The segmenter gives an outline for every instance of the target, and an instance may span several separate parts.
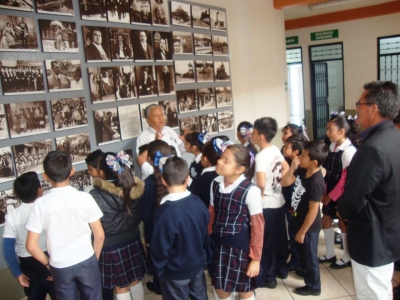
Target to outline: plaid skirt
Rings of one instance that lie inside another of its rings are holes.
[[[223,245],[220,245],[220,247],[214,250],[213,258],[211,266],[210,274],[212,278],[212,283],[215,289],[221,289],[227,292],[248,292],[254,290],[255,288],[254,280],[246,275],[247,270],[251,259],[242,249],[235,248]]]
[[[140,239],[138,240],[132,241],[127,244],[119,246],[107,248],[106,250],[102,250],[99,260],[99,262],[102,278],[102,284],[104,288],[114,288],[115,286],[122,287],[128,286],[134,281],[143,279],[148,269],[146,261],[144,249]]]

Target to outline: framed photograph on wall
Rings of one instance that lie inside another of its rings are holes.
[[[107,16],[108,22],[115,22],[120,23],[131,24],[130,23],[129,0],[106,0],[107,12]]]
[[[87,115],[85,99],[84,97],[79,97],[75,98],[67,98],[61,99],[51,100],[51,105],[52,115],[54,130],[57,131],[74,128],[88,126],[88,122]]]
[[[97,103],[111,102],[116,100],[115,89],[115,84],[113,74],[113,67],[89,67],[88,70],[89,85],[91,98],[92,103],[96,104]]]
[[[152,104],[158,105],[158,102],[151,102],[147,103],[143,103],[139,105],[141,120],[142,127],[142,131],[145,131],[149,126],[146,120],[145,113],[145,109],[147,106],[154,105]]]
[[[120,141],[120,123],[118,115],[118,111],[116,107],[114,108],[108,108],[95,110],[93,111],[94,117],[95,132],[96,136],[96,141],[98,145],[102,145],[106,144],[113,143]]]
[[[107,17],[106,0],[79,0],[80,12],[82,20],[100,21],[105,22],[107,21]]]
[[[16,208],[20,206],[21,202],[18,198],[14,193],[13,189],[9,189],[9,190],[0,191],[0,227],[3,227],[5,224],[5,216],[9,213],[16,209]]]
[[[201,115],[199,116],[200,126],[200,132],[206,132],[210,134],[213,134],[218,132],[217,114],[216,113],[212,113],[210,114]]]
[[[170,21],[168,0],[151,0],[152,18],[152,25],[157,26],[168,26],[169,28]]]
[[[63,151],[69,154],[73,165],[84,162],[87,155],[91,153],[91,150],[89,134],[87,131],[86,133],[82,133],[56,138],[56,149],[59,151]]]
[[[69,179],[69,184],[73,187],[79,191],[81,191],[89,193],[93,188],[91,177],[88,173],[88,169],[84,169],[86,170],[76,171]]]
[[[211,29],[213,30],[226,31],[227,27],[226,22],[226,15],[224,11],[211,9],[210,11],[210,15]]]
[[[229,54],[228,42],[228,38],[225,36],[212,35],[212,41],[213,55],[216,56],[228,56]]]
[[[56,52],[75,53],[79,52],[77,30],[75,22],[71,22],[59,21],[55,19],[51,20],[38,19],[39,24],[41,41],[43,49],[43,52]]]
[[[231,109],[232,110],[219,111],[218,114],[218,131],[220,132],[230,130],[234,128],[233,114],[233,110]]]
[[[16,173],[14,169],[14,165],[10,147],[3,147],[1,148],[0,149],[0,183],[6,182],[15,179]]]
[[[155,66],[147,65],[143,66],[136,66],[137,86],[139,97],[139,98],[143,98],[156,96],[158,92],[156,75]]]
[[[175,78],[174,69],[173,65],[164,65],[160,66],[156,66],[157,77],[158,87],[158,93],[161,97],[161,95],[171,94],[175,94]]]
[[[33,18],[23,17],[18,16],[0,15],[0,29],[1,27],[0,51],[32,51],[37,52],[39,51],[35,21]]]
[[[173,31],[173,50],[175,55],[177,54],[192,55],[193,53],[193,40],[192,33],[189,32]]]
[[[197,89],[197,94],[198,98],[199,108],[201,110],[215,109],[216,105],[215,88],[199,88],[201,89]]]
[[[9,137],[8,127],[6,117],[5,109],[3,104],[0,104],[0,140],[4,139],[8,139]]]
[[[51,2],[44,0],[35,0],[37,12],[39,13],[50,14],[65,15],[70,16],[74,16],[73,0],[55,1],[51,1]]]
[[[133,104],[135,105],[121,106],[118,109],[120,123],[121,135],[121,139],[124,140],[134,138],[140,135],[141,131],[141,122],[139,108],[139,104]]]
[[[81,64],[80,60],[46,60],[45,63],[46,67],[47,81],[49,92],[53,92],[75,90],[83,90],[83,81],[81,71]]]
[[[188,4],[180,2],[175,1],[171,1],[171,24],[173,25],[177,25],[182,26],[191,27],[191,18],[192,20],[191,13],[191,6]]]
[[[216,92],[217,106],[219,108],[221,107],[232,106],[232,97],[231,88],[230,86],[226,86],[224,87],[219,87],[215,88]]]
[[[115,94],[117,100],[123,100],[134,99],[138,97],[137,90],[135,71],[135,66],[118,66],[113,68],[114,79],[115,85]]]
[[[184,131],[193,132],[200,132],[199,119],[199,117],[197,116],[190,116],[192,117],[180,118],[179,121],[180,135],[182,135],[186,132]]]
[[[194,90],[187,90],[177,91],[177,101],[179,109],[179,114],[196,111],[198,110],[197,98],[196,95],[196,90],[192,89]]]
[[[150,0],[130,0],[130,18],[131,24],[147,25],[151,25],[152,21],[151,12]]]
[[[0,5],[0,8],[2,8],[14,10],[29,11],[33,11],[33,5],[32,0],[17,1],[13,0],[3,0]]]
[[[83,40],[85,44],[85,56],[87,62],[99,62],[110,61],[109,40],[108,32],[108,28],[104,27],[86,26],[82,26],[83,36]]]
[[[132,40],[133,45],[134,57],[135,61],[154,61],[154,53],[152,45],[152,36],[151,31],[141,30],[131,30]]]
[[[33,142],[12,146],[12,150],[14,155],[15,162],[17,174],[19,176],[24,173],[31,171],[35,172],[39,174],[44,172],[43,165],[43,161],[48,153],[52,151],[52,142],[50,138],[46,140],[41,140]]]
[[[170,100],[160,101],[158,103],[160,107],[161,107],[164,114],[165,120],[165,125],[170,127],[173,128],[177,128],[178,126],[178,115],[177,102],[174,98]]]
[[[214,82],[214,66],[213,61],[195,61],[197,82]]]
[[[176,83],[179,84],[187,83],[191,83],[195,82],[194,64],[194,60],[176,60],[174,61],[175,69],[175,73]]]
[[[193,37],[194,41],[194,45],[195,55],[212,55],[212,42],[211,35],[205,34],[194,33]]]
[[[210,11],[208,8],[200,6],[194,5],[191,6],[192,18],[192,23],[194,28],[199,28],[210,29]]]
[[[172,59],[172,33],[170,32],[153,31],[153,36],[154,56],[156,61],[171,61]]]
[[[124,28],[119,28],[113,27],[109,29],[110,46],[111,52],[111,57],[113,61],[132,61],[134,56],[133,52],[133,48],[131,38],[130,29]]]
[[[229,62],[227,61],[214,61],[214,65],[215,79],[216,83],[218,81],[230,81],[230,69]]]

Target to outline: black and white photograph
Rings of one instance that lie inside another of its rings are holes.
[[[195,82],[194,64],[194,60],[176,60],[174,61],[175,69],[175,73],[176,81],[175,79],[176,84],[191,83]]]
[[[21,201],[18,198],[14,193],[13,189],[9,189],[9,190],[0,191],[0,227],[3,227],[5,224],[5,216],[10,213],[21,205]]]
[[[192,33],[189,32],[173,31],[173,50],[174,54],[178,54],[191,55],[193,54],[193,42]]]
[[[130,18],[131,24],[147,25],[151,25],[152,21],[151,15],[151,11],[150,0],[131,0],[130,3]]]
[[[225,111],[219,111],[218,114],[218,131],[220,132],[233,129],[234,128],[233,115],[233,110],[227,110]]]
[[[192,5],[191,9],[192,15],[192,24],[194,28],[199,28],[210,29],[210,12],[209,8],[198,6]]]
[[[126,28],[119,28],[113,27],[109,29],[109,33],[111,53],[111,57],[113,61],[133,61],[133,48],[132,44],[131,39],[130,29]]]
[[[47,81],[49,92],[53,92],[75,90],[83,90],[83,81],[82,77],[81,64],[80,60],[46,60],[45,63],[46,67]]]
[[[200,111],[201,110],[215,109],[216,107],[216,97],[215,88],[199,88],[201,89],[197,89],[198,103]]]
[[[116,22],[121,23],[130,24],[129,0],[106,0],[108,22]]]
[[[158,92],[155,67],[150,65],[146,65],[148,66],[136,66],[137,87],[138,93],[140,98],[143,98],[155,96],[159,93]]]
[[[42,61],[30,60],[0,60],[0,69],[2,86],[2,90],[4,95],[12,95],[27,94],[44,93],[44,76],[43,72]]]
[[[138,98],[135,71],[135,66],[118,66],[113,68],[114,80],[115,86],[116,100],[125,100]]]
[[[51,100],[51,105],[52,115],[54,130],[57,131],[74,128],[88,126],[88,122],[87,115],[85,99],[84,97],[79,97],[75,98],[67,98],[63,99]]]
[[[75,22],[68,22],[55,20],[50,20],[38,19],[39,24],[40,34],[43,50],[43,52],[56,52],[75,53],[79,52],[77,31]]]
[[[213,55],[216,56],[228,56],[229,52],[228,45],[228,38],[225,36],[212,35],[212,41]]]
[[[10,147],[2,147],[4,148],[0,148],[0,183],[8,181],[15,179],[16,174],[15,173],[13,161]]]
[[[94,120],[96,139],[97,144],[100,145],[112,143],[120,141],[120,124],[117,107],[113,108],[109,108],[96,110],[93,111],[94,116]]]
[[[212,113],[210,114],[201,115],[199,116],[200,126],[200,132],[206,132],[210,134],[216,133],[218,132],[217,115],[216,113]]]
[[[172,59],[172,33],[170,32],[153,31],[153,38],[154,56],[156,61],[171,61]]]
[[[151,0],[152,18],[152,25],[161,26],[169,26],[170,22],[169,13],[169,9],[168,0]]]
[[[215,81],[230,81],[230,71],[229,62],[225,61],[215,61],[214,63]]]
[[[46,181],[44,179],[40,181],[43,191],[44,196],[50,189],[52,189],[52,184],[51,186],[50,182]]]
[[[3,104],[0,104],[0,140],[4,139],[8,139],[9,137],[7,122],[6,118],[5,109]]]
[[[171,1],[171,19],[172,25],[177,25],[182,26],[191,27],[191,6],[188,4],[180,2],[175,1]]]
[[[105,22],[107,21],[107,17],[106,0],[79,0],[81,18],[85,20],[97,21],[101,21]]]
[[[141,122],[139,108],[139,104],[133,104],[135,105],[121,106],[118,109],[121,132],[121,139],[124,140],[133,138],[138,136],[141,132]]]
[[[214,82],[214,74],[213,61],[195,61],[197,82]]]
[[[61,1],[61,0],[56,1],[40,0],[35,0],[37,12],[39,13],[50,14],[73,16],[74,14],[73,1],[71,0],[65,0]]]
[[[141,30],[131,30],[134,55],[135,62],[136,61],[154,61],[154,53],[152,43],[152,36],[151,31]]]
[[[69,154],[73,165],[83,162],[85,162],[85,159],[91,152],[89,133],[85,132],[87,133],[82,133],[61,137],[56,138],[56,150],[65,152]]]
[[[218,87],[215,89],[216,91],[217,106],[218,108],[223,107],[232,106],[232,98],[231,87],[229,86],[225,86],[227,87]]]
[[[69,185],[73,187],[79,191],[81,191],[89,193],[93,188],[91,177],[88,173],[88,169],[84,169],[86,170],[76,171],[69,179]]]
[[[153,104],[158,105],[158,102],[152,102],[148,103],[143,103],[139,105],[140,113],[141,122],[142,126],[142,131],[145,131],[149,126],[146,120],[145,115],[145,108],[148,106]]]
[[[181,118],[179,119],[179,123],[180,135],[184,135],[186,131],[187,132],[200,132],[199,119],[199,117],[197,116],[191,116],[193,117]]]
[[[97,103],[111,102],[116,100],[115,90],[115,86],[113,74],[113,67],[88,67],[88,74],[91,98],[92,103],[96,104]]]
[[[165,120],[165,125],[170,127],[173,128],[177,128],[178,126],[178,114],[177,101],[174,99],[170,99],[172,100],[159,101],[158,104],[161,108],[164,114]]]
[[[210,17],[211,29],[213,30],[226,31],[226,17],[225,12],[218,10],[210,9]]]
[[[44,172],[43,165],[43,161],[48,153],[52,150],[52,142],[50,138],[46,140],[36,141],[18,145],[12,146],[12,149],[15,161],[16,170],[18,176],[26,172],[32,171],[39,174]]]
[[[194,33],[194,47],[195,55],[212,55],[212,44],[211,35],[205,34]]]
[[[15,138],[23,136],[34,135],[50,132],[49,118],[46,103],[46,101],[32,101],[34,102],[15,103],[5,104],[5,106],[8,122],[10,134],[11,138]]]
[[[0,3],[0,8],[10,9],[15,10],[29,11],[33,11],[33,5],[32,0],[26,0],[22,1],[14,0],[2,0]]]
[[[82,26],[83,36],[83,40],[85,44],[85,56],[87,62],[99,62],[110,61],[109,39],[108,32],[108,28],[104,27],[86,26]]]
[[[33,18],[14,16],[4,15],[0,15],[0,31],[1,35],[0,40],[0,51],[32,51],[37,52],[39,51],[35,21]]]
[[[179,114],[190,112],[197,111],[198,107],[196,95],[196,90],[192,89],[194,90],[187,90],[177,91],[177,101],[179,109]]]
[[[161,97],[161,95],[175,94],[175,78],[174,69],[173,65],[164,65],[162,66],[156,66],[157,75],[158,89],[158,93]]]

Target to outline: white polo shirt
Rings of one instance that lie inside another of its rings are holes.
[[[57,268],[63,268],[71,266],[90,258],[94,253],[91,240],[91,236],[92,232],[89,224],[100,219],[103,215],[97,204],[91,195],[87,193],[78,191],[70,186],[65,187],[51,189],[47,194],[35,201],[28,221],[26,227],[29,231],[40,233],[44,230],[47,236],[47,248],[50,255],[50,265]]]

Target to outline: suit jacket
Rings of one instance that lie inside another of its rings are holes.
[[[400,259],[400,171],[400,158],[399,154],[400,144],[400,133],[391,120],[379,124],[371,130],[363,140],[361,146],[355,154],[347,171],[347,179],[342,197],[338,199],[338,210],[341,217],[348,220],[348,246],[350,257],[360,264],[372,267],[385,265]]]
[[[103,134],[102,138],[103,142],[107,142],[112,140],[112,137],[115,132],[111,127],[111,120],[107,119],[103,121]]]
[[[147,55],[148,53],[148,58],[146,58],[146,55],[144,50],[140,42],[136,45],[134,54],[135,56],[135,60],[154,60],[153,48],[148,44],[147,43],[146,49]]]
[[[114,43],[112,50],[113,58],[116,59],[121,59],[119,56],[119,43]],[[125,58],[130,57],[130,50],[127,44],[125,43],[123,43],[123,47],[122,49],[124,56],[122,59],[127,59]]]
[[[155,59],[158,60],[163,60],[161,53],[161,50],[160,49],[156,49],[155,54]],[[167,51],[165,51],[166,60],[171,60],[172,58],[171,52]]]
[[[144,79],[144,77],[141,86],[140,95],[150,95],[152,94],[152,90],[153,86],[152,83],[152,79],[149,77],[148,76],[145,84]],[[149,87],[149,91],[148,89]]]
[[[85,48],[86,58],[88,60],[103,60],[99,51],[92,43]],[[105,52],[108,58],[110,58],[110,55],[108,49],[103,47],[103,49]]]
[[[48,85],[49,90],[54,89],[66,89],[71,87],[71,83],[69,78],[61,74],[59,75],[60,77],[60,83],[54,74],[53,72],[52,74],[47,77]]]

